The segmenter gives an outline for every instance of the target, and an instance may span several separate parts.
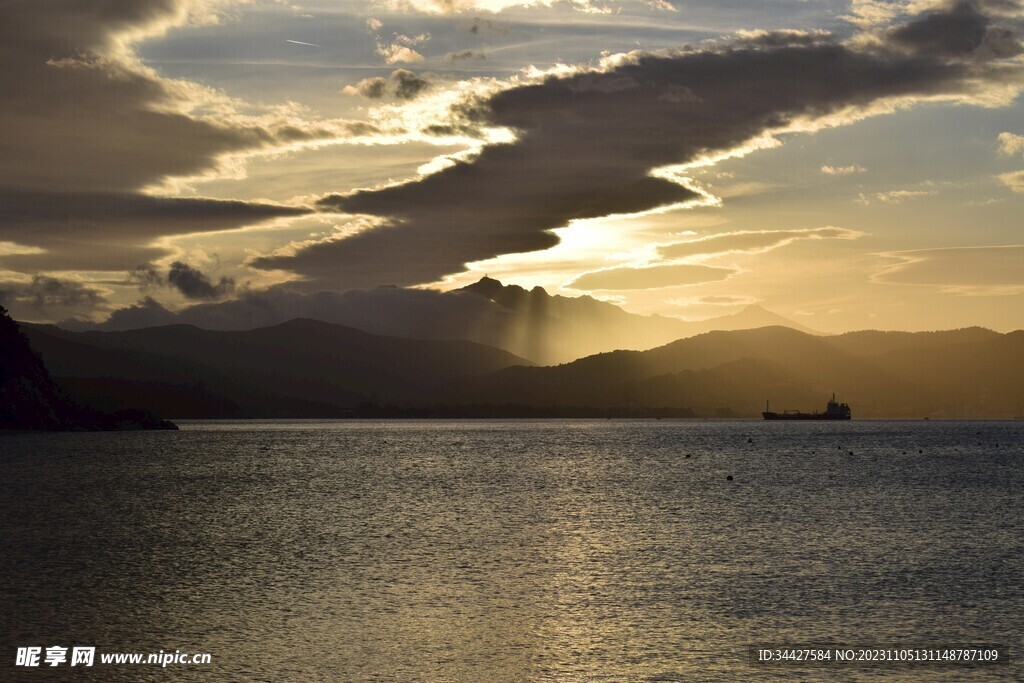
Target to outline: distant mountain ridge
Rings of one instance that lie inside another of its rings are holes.
[[[729,331],[751,329],[773,326],[781,326],[812,335],[822,335],[822,333],[768,310],[757,304],[750,304],[737,313],[729,314],[700,321],[691,321],[686,323],[688,330],[686,337],[713,331]]]
[[[236,300],[195,305],[174,313],[151,299],[114,313],[107,322],[99,325],[70,321],[59,326],[73,330],[122,331],[182,323],[209,330],[236,331],[274,326],[296,318],[305,318],[355,328],[371,334],[418,339],[468,340],[498,348],[542,365],[563,363],[597,353],[619,349],[650,349],[677,339],[717,329],[746,329],[780,324],[813,334],[805,327],[754,305],[734,314],[695,323],[669,317],[637,315],[588,296],[570,297],[548,294],[541,286],[528,290],[486,277],[462,289],[446,292],[385,287],[368,290],[305,294],[277,288],[263,292],[245,292]]]
[[[644,351],[610,351],[556,366],[536,366],[506,351],[468,341],[422,340],[377,335],[318,321],[298,319],[276,326],[246,331],[221,332],[180,325],[123,332],[72,332],[48,326],[22,326],[53,375],[80,398],[112,409],[129,402],[175,417],[339,417],[359,414],[364,406],[395,406],[389,414],[431,414],[447,416],[598,415],[758,416],[768,399],[774,409],[821,410],[832,391],[852,406],[854,417],[955,417],[1006,418],[1024,415],[1024,331],[1002,334],[980,328],[920,333],[862,331],[833,337],[812,335],[781,326],[703,333]]]
[[[691,408],[696,414],[757,416],[768,399],[779,409],[821,410],[833,390],[853,406],[855,417],[1015,417],[1024,413],[1024,331],[1002,334],[979,328],[941,332],[901,333],[854,333],[833,337],[814,336],[777,326],[750,330],[708,332],[643,352],[620,351],[600,354],[557,367],[505,369],[464,388],[471,403],[498,394],[508,401],[525,404],[619,406],[650,405]]]
[[[514,285],[505,285],[494,279],[486,277],[459,290],[481,296],[516,314],[516,329],[503,343],[513,345],[521,355],[534,359],[542,366],[567,362],[598,353],[621,349],[643,350],[653,348],[675,340],[714,330],[733,330],[782,325],[813,334],[812,330],[755,305],[748,306],[740,312],[703,321],[693,322],[656,315],[645,316],[629,313],[613,304],[596,300],[589,296],[569,297],[550,295],[540,286],[530,290]]]

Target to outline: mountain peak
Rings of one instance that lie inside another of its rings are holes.
[[[514,308],[518,305],[527,301],[545,300],[551,298],[543,287],[536,286],[529,290],[514,284],[505,285],[499,281],[488,276],[484,276],[475,283],[466,286],[458,290],[477,294],[506,307]]]
[[[467,286],[466,288],[478,286],[503,287],[504,285],[499,280],[492,278],[487,275],[483,275],[477,282]]]
[[[757,327],[780,326],[791,328],[807,334],[820,335],[821,333],[765,308],[758,304],[750,304],[737,313],[707,322],[729,320],[733,330],[740,326],[753,328]]]

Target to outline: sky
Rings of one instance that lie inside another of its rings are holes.
[[[590,295],[637,313],[701,320],[758,304],[824,333],[860,329],[944,329],[979,325],[1002,331],[1024,328],[1024,47],[1024,4],[1015,0],[561,0],[248,0],[8,0],[0,9],[0,147],[0,302],[20,321],[103,321],[117,311],[145,306],[166,311],[275,294],[304,297],[384,286],[453,290],[485,276],[566,296]]]

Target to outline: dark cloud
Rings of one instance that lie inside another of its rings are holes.
[[[171,176],[192,175],[213,168],[218,154],[270,145],[278,141],[327,136],[330,132],[316,125],[305,129],[291,121],[265,125],[239,124],[229,117],[198,118],[187,113],[211,95],[197,87],[156,77],[153,73],[139,68],[123,51],[123,37],[129,33],[160,32],[161,28],[182,22],[189,10],[198,11],[204,3],[181,0],[94,0],[48,0],[44,2],[5,2],[0,10],[0,57],[4,66],[4,78],[0,80],[0,128],[4,136],[4,152],[0,157],[0,185],[39,188],[58,187],[80,191],[131,191]]]
[[[429,82],[425,79],[410,71],[405,69],[399,69],[392,72],[390,77],[393,87],[394,94],[401,99],[413,99],[429,87]]]
[[[189,300],[212,300],[221,299],[233,293],[236,288],[236,282],[233,278],[223,277],[216,283],[207,275],[200,270],[180,261],[176,261],[171,264],[167,273],[163,274],[150,264],[138,266],[129,273],[128,281],[138,286],[144,291],[167,287],[175,289]]]
[[[731,151],[768,132],[782,130],[794,122],[865,109],[883,100],[980,95],[996,84],[1021,83],[1020,67],[981,59],[985,40],[974,38],[977,54],[952,49],[946,25],[938,16],[975,16],[975,5],[962,3],[904,26],[887,44],[842,43],[814,33],[814,40],[781,40],[782,45],[740,43],[701,50],[635,54],[608,70],[550,77],[539,83],[506,89],[477,106],[458,111],[463,122],[509,127],[517,133],[516,142],[487,146],[475,158],[406,184],[323,197],[320,209],[381,217],[380,227],[301,248],[294,254],[254,259],[255,267],[296,271],[323,285],[349,287],[430,282],[463,269],[465,263],[511,253],[546,249],[559,242],[553,231],[574,219],[638,212],[698,198],[696,191],[651,174],[651,169],[698,160],[704,155]],[[985,32],[998,27],[986,18]]]
[[[343,92],[347,94],[357,94],[372,99],[378,99],[384,97],[387,92],[387,80],[382,77],[371,77],[358,82],[353,86],[346,87]]]
[[[737,43],[753,46],[772,48],[798,46],[812,46],[818,44],[832,42],[833,38],[828,32],[820,31],[785,30],[775,30],[771,31],[757,30],[757,31],[740,32]]]
[[[295,216],[310,212],[305,208],[239,201],[148,196],[134,193],[92,192],[53,192],[0,186],[0,240],[43,249],[45,253],[12,254],[0,257],[0,266],[15,270],[129,270],[139,263],[153,260],[165,255],[164,249],[148,246],[156,237],[236,228],[280,217]]]
[[[167,282],[166,277],[162,274],[152,265],[148,264],[138,266],[130,271],[128,275],[128,282],[137,285],[141,289],[145,291],[166,286]]]
[[[928,12],[912,23],[888,31],[888,43],[913,53],[929,56],[963,57],[976,55],[986,58],[1006,58],[1021,54],[1021,46],[1014,32],[1007,28],[992,25],[992,21],[982,10],[983,2],[957,2],[942,10]]]
[[[444,59],[449,62],[456,61],[485,60],[486,56],[484,52],[471,50],[463,50],[446,53]]]
[[[479,17],[475,17],[472,24],[469,27],[469,32],[475,35],[484,32],[495,33],[493,34],[504,35],[509,33],[509,29],[502,25],[489,19]]]
[[[374,77],[361,80],[353,86],[346,86],[341,92],[350,95],[358,95],[372,99],[380,99],[389,94],[400,99],[413,99],[430,87],[430,82],[424,78],[406,69],[397,69],[391,73],[388,79],[381,77]]]
[[[236,284],[233,278],[222,277],[216,284],[206,275],[200,271],[180,261],[176,261],[171,264],[166,281],[188,299],[199,300],[219,299],[233,292]]]
[[[33,319],[39,315],[48,316],[56,313],[66,315],[70,312],[77,314],[87,314],[108,303],[101,292],[82,283],[48,276],[35,275],[30,282],[14,282],[0,283],[0,304],[8,308],[14,317],[20,319]]]

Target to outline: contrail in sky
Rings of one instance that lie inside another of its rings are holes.
[[[315,44],[301,41],[286,39],[286,42],[302,45],[310,46],[320,48],[323,46]]]

